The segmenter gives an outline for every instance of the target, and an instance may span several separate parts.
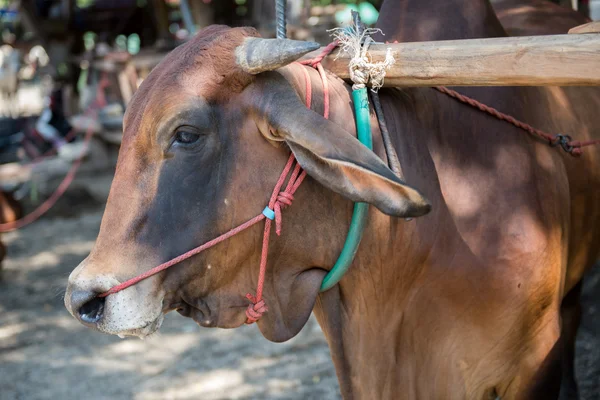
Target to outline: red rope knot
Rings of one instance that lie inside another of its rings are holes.
[[[580,156],[582,154],[581,145],[580,141],[573,141],[571,137],[568,135],[557,134],[550,142],[550,146],[555,147],[560,145],[564,151],[576,157]]]
[[[256,297],[249,293],[245,296],[252,303],[247,306],[246,312],[246,318],[247,316],[246,324],[251,324],[257,322],[268,309],[264,300],[264,299],[257,301]]]
[[[291,205],[294,199],[293,193],[283,191],[278,194],[276,202],[274,206],[275,217],[276,229],[276,234],[280,237],[282,226],[282,216],[281,211]]]

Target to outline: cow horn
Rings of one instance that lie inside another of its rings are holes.
[[[238,65],[246,72],[254,75],[262,72],[274,70],[284,66],[296,60],[305,54],[317,49],[321,46],[317,43],[285,39],[246,38],[243,44],[236,49],[236,56]]]

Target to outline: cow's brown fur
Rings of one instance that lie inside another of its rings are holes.
[[[564,34],[572,27],[586,23],[590,20],[582,14],[555,4],[545,0],[492,0],[493,6],[502,24],[510,35],[517,36]],[[574,285],[572,289],[568,288],[561,305],[562,334],[561,339],[564,344],[562,355],[563,360],[562,371],[561,399],[573,400],[579,398],[578,390],[575,375],[575,346],[576,336],[581,317],[581,309],[580,298],[582,283],[580,282]],[[567,276],[571,275],[574,282],[580,277],[581,269],[581,264],[574,262],[567,265],[572,272],[567,271]],[[571,99],[577,101],[579,88],[564,88]],[[590,266],[586,261],[583,266]]]
[[[382,90],[381,96],[406,181],[416,186],[434,205],[430,215],[407,222],[371,209],[368,227],[353,266],[338,286],[318,296],[319,283],[341,250],[353,203],[327,188],[327,175],[308,179],[297,194],[294,205],[284,213],[284,232],[273,240],[264,295],[270,308],[258,325],[268,340],[285,340],[298,333],[313,308],[328,339],[344,398],[473,399],[547,399],[557,397],[562,354],[560,308],[565,295],[580,282],[583,272],[594,261],[600,241],[600,231],[595,227],[600,219],[600,149],[589,149],[581,159],[574,159],[506,124],[430,89]],[[96,247],[71,276],[65,303],[76,317],[83,300],[114,285],[227,230],[261,211],[290,150],[276,144],[283,139],[300,156],[316,151],[308,141],[301,149],[293,133],[302,130],[329,155],[338,147],[342,159],[348,143],[339,134],[355,135],[349,86],[331,75],[331,125],[321,119],[323,93],[317,73],[311,70],[315,114],[303,110],[304,83],[296,65],[248,79],[244,91],[214,89],[221,71],[192,61],[204,51],[215,59],[232,59],[217,44],[226,37],[237,41],[251,32],[213,27],[168,56],[143,84],[127,115],[124,145]],[[236,327],[244,323],[245,294],[255,288],[262,230],[256,227],[196,257],[107,299],[104,319],[93,326],[106,332],[145,335],[155,327],[162,311],[176,309],[204,326]],[[598,89],[479,88],[460,91],[550,132],[568,132],[581,141],[599,135],[590,129],[597,125]],[[399,21],[380,21],[390,41],[501,36],[505,34],[486,1],[453,0],[424,5],[422,0],[386,1],[382,15],[400,15]],[[201,147],[189,152],[170,149],[174,114],[193,119],[204,133]],[[365,187],[380,190],[379,177],[359,176]],[[385,157],[375,119],[375,154]],[[370,168],[376,165],[362,153],[356,156]],[[205,40],[213,44],[198,49],[193,43]],[[330,168],[333,160],[315,168]]]

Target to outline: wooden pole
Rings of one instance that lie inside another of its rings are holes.
[[[386,44],[374,44],[368,49],[373,62],[383,61],[388,47],[393,50],[396,62],[386,73],[385,86],[407,87],[458,86],[563,86],[600,85],[600,33],[498,38]],[[349,79],[348,65],[349,55],[335,51],[323,61],[324,67],[344,79]],[[322,50],[318,50],[304,57],[312,58]]]

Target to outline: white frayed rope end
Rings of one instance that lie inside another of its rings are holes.
[[[396,62],[391,48],[387,49],[385,60],[381,62],[372,62],[367,52],[370,44],[374,42],[371,36],[375,33],[382,33],[380,29],[368,28],[361,31],[357,26],[353,25],[346,28],[335,28],[329,31],[338,42],[342,51],[351,55],[352,57],[349,63],[349,71],[351,79],[353,82],[353,90],[357,90],[365,87],[369,82],[373,91],[378,91],[383,85],[386,71]]]

